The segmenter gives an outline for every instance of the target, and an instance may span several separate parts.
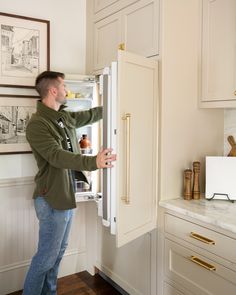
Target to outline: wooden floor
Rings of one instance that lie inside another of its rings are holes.
[[[84,271],[77,274],[72,275],[58,279],[58,295],[92,295],[96,294],[101,295],[119,295],[122,293],[120,293],[115,289],[98,274],[94,275],[96,276],[91,276],[88,272]],[[18,295],[23,294],[21,293],[23,292],[20,291],[9,294],[10,295]]]

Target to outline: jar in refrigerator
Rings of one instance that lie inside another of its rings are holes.
[[[87,149],[91,148],[91,144],[89,139],[88,138],[87,134],[83,134],[79,142],[80,148],[83,149]]]

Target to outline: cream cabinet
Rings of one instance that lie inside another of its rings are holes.
[[[94,13],[99,13],[99,11],[100,11],[111,6],[111,5],[116,3],[120,1],[118,0],[94,0]]]
[[[158,33],[159,29],[158,6],[158,2],[156,1],[144,0],[146,1],[140,1],[128,7],[123,11],[122,19],[123,31],[122,39],[124,43],[125,50],[144,56],[148,57],[153,56],[158,54]]]
[[[95,16],[95,19],[98,20],[108,16],[109,15],[120,10],[137,1],[138,0],[93,0],[93,12]]]
[[[206,256],[201,255],[190,248],[184,247],[170,240],[166,239],[165,242],[165,269],[166,275],[171,277],[172,279],[180,284],[183,284],[187,289],[191,290],[193,294],[200,295],[209,295],[236,294],[236,272],[235,272],[220,264],[215,261],[208,258],[206,252],[205,254]]]
[[[236,0],[202,0],[202,42],[201,53],[200,104],[201,107],[236,107]]]
[[[164,282],[164,291],[163,295],[183,295],[183,293],[179,291],[174,287],[166,282]]]
[[[94,50],[93,59],[94,63],[93,64],[94,70],[98,70],[102,69],[106,66],[109,66],[111,62],[117,60],[117,56],[118,44],[122,43],[121,22],[121,14],[122,13],[118,12],[94,24]]]
[[[163,251],[163,295],[168,294],[180,294],[187,295],[191,294],[198,295],[211,295],[236,294],[236,271],[235,260],[236,256],[235,252],[236,242],[235,238],[212,229],[208,228],[207,224],[198,224],[193,220],[186,220],[184,216],[176,216],[166,212],[164,215],[164,228]],[[171,282],[171,287],[165,282]]]
[[[153,56],[158,54],[158,49],[159,5],[159,0],[140,0],[115,13],[112,14],[98,21],[94,21],[93,46],[93,69],[95,72],[110,64],[111,62],[116,60],[117,49],[124,49],[130,52],[138,54],[147,57]]]

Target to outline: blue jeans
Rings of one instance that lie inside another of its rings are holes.
[[[23,295],[52,295],[56,294],[57,277],[58,273],[59,265],[68,244],[68,240],[72,219],[72,210],[57,210],[50,207],[43,197],[37,197],[34,202],[37,217],[39,220],[39,239],[37,252],[32,259],[30,267],[25,280]]]

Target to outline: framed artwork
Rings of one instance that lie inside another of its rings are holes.
[[[0,154],[25,153],[31,152],[31,148],[27,142],[25,133],[27,124],[32,114],[35,113],[37,100],[35,98],[31,98],[7,97],[0,97]]]
[[[1,87],[0,85],[0,97],[14,97],[29,98],[36,97],[34,98],[39,98],[39,94],[37,92],[35,88],[27,88],[19,87],[21,88],[9,87]]]
[[[1,34],[0,43],[0,87],[15,87],[34,88],[35,78],[41,72],[50,68],[50,22],[46,20],[4,13],[0,12],[0,30]]]

